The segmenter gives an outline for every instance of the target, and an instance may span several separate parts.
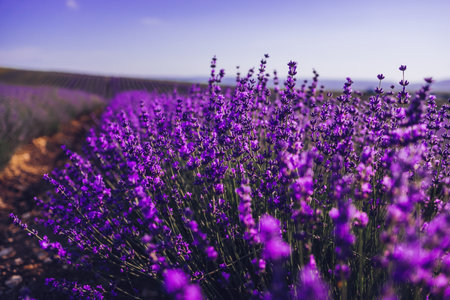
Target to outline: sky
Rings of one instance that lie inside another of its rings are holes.
[[[257,66],[265,53],[269,53],[268,70],[276,69],[282,75],[287,73],[287,63],[291,60],[298,62],[299,78],[310,78],[314,67],[323,78],[344,80],[346,76],[362,80],[375,79],[377,74],[382,73],[390,80],[398,80],[401,75],[399,65],[407,65],[406,78],[414,83],[430,76],[438,80],[450,79],[450,0],[389,0],[366,1],[355,0],[276,1],[166,0],[0,0],[0,66],[38,70],[52,70],[111,75],[120,75],[156,78],[208,77],[210,60],[215,54],[218,59],[218,68],[224,68],[228,76],[235,76],[237,64],[244,70]]]

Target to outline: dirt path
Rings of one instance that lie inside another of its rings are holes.
[[[19,147],[4,170],[0,174],[0,299],[25,299],[28,295],[41,299],[61,299],[61,295],[57,295],[49,290],[44,284],[45,278],[61,275],[64,271],[63,266],[55,261],[44,251],[39,246],[35,239],[30,237],[21,229],[12,223],[9,214],[13,212],[26,222],[32,224],[34,219],[39,213],[35,206],[33,197],[44,194],[49,189],[49,185],[42,179],[44,174],[50,172],[56,167],[61,167],[66,160],[60,145],[67,145],[69,149],[79,151],[87,131],[94,123],[101,112],[89,115],[84,115],[66,125],[57,133],[52,136],[45,136],[34,139],[30,144]]]

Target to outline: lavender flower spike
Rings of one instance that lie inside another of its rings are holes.
[[[276,261],[285,258],[289,257],[291,250],[289,244],[288,244],[282,240],[280,226],[278,220],[269,215],[266,215],[261,218],[259,225],[260,229],[260,236],[261,240],[265,247],[263,253],[266,259]]]
[[[319,272],[317,269],[316,263],[313,255],[311,255],[309,264],[304,267],[301,271],[299,275],[299,284],[297,288],[297,300],[325,300],[329,299],[328,287],[323,281],[320,277]]]

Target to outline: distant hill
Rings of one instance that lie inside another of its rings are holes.
[[[53,86],[76,90],[81,90],[100,95],[108,99],[123,91],[132,90],[141,90],[154,91],[166,93],[172,93],[176,87],[178,93],[187,94],[191,88],[192,84],[188,82],[184,82],[156,79],[150,79],[110,76],[106,76],[63,72],[41,71],[24,70],[0,67],[0,82],[11,84],[28,85]]]
[[[79,89],[98,94],[108,98],[120,91],[134,89],[156,90],[160,92],[171,92],[176,87],[179,93],[187,93],[193,83],[199,83],[206,86],[209,78],[205,76],[189,77],[135,78],[128,77],[110,76],[57,72],[32,71],[0,67],[0,82],[33,85],[46,85],[62,87],[72,89]],[[353,89],[361,91],[373,91],[378,84],[377,80],[362,80],[354,79]],[[346,80],[324,79],[319,77],[319,85],[324,85],[326,90],[341,91]],[[450,80],[435,81],[432,86],[432,92],[439,93],[450,94]],[[235,84],[235,77],[225,77],[222,82],[223,85],[232,86]],[[382,87],[387,90],[393,83],[397,91],[400,87],[398,83],[391,82],[383,80]],[[411,83],[408,87],[409,92],[417,90],[421,87],[422,83]],[[280,86],[282,86],[285,78],[279,78]],[[303,79],[299,79],[297,85],[303,84]],[[273,87],[272,78],[269,82],[269,87]],[[308,79],[307,85],[311,84],[311,79]]]
[[[450,93],[450,79],[448,80],[444,80],[433,83],[432,88],[435,91]]]

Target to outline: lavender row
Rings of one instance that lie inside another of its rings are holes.
[[[35,87],[11,85],[0,84],[0,166],[7,162],[15,147],[20,144],[25,143],[38,136],[51,134],[56,131],[61,124],[69,121],[80,114],[88,112],[100,107],[105,104],[104,100],[100,97],[80,91],[73,91],[59,88],[43,87]]]
[[[4,68],[0,67],[0,82],[11,84],[20,85],[49,86],[74,90],[80,90],[109,99],[121,92],[131,90],[140,90],[157,91],[163,93],[171,91],[176,87],[179,93],[186,94],[192,84],[173,81],[136,78],[103,76],[87,74],[36,71],[12,69]]]
[[[438,107],[430,90],[432,79],[427,78],[423,88],[412,96],[407,91],[408,81],[401,79],[399,91],[392,87],[384,90],[381,73],[374,95],[366,99],[352,89],[352,80],[347,78],[341,94],[335,96],[318,86],[318,73],[309,84],[296,85],[297,64],[290,61],[287,80],[280,87],[276,71],[273,75],[275,90],[268,89],[267,54],[258,69],[237,75],[235,88],[223,90],[219,84],[224,75],[224,70],[217,71],[215,57],[211,64],[211,75],[207,90],[194,85],[188,96],[139,92],[122,93],[112,100],[102,119],[101,127],[91,130],[82,156],[65,149],[71,162],[46,178],[55,187],[48,200],[38,200],[44,213],[41,223],[51,229],[56,243],[15,219],[24,228],[41,240],[41,246],[54,252],[61,261],[75,269],[92,271],[94,277],[84,282],[50,278],[49,286],[89,298],[110,297],[192,299],[292,299],[431,297],[437,299],[450,297],[449,281],[450,277],[449,150],[449,104]],[[400,66],[403,75],[407,66]]]

